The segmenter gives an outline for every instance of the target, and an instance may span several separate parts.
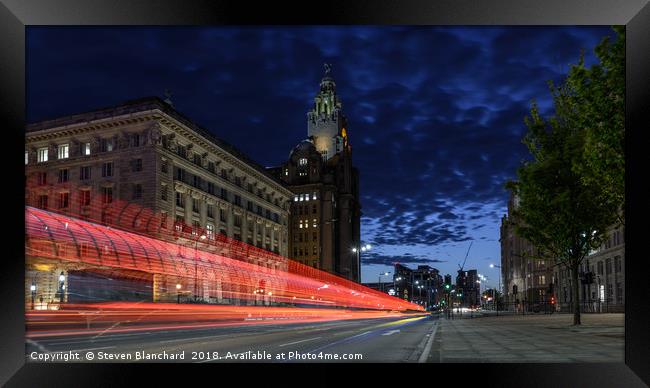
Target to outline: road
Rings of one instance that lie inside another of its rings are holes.
[[[57,352],[70,352],[79,354],[78,362],[88,362],[87,354],[91,352],[92,362],[302,362],[411,362],[426,361],[432,342],[428,340],[434,335],[438,324],[438,317],[426,315],[409,317],[367,319],[310,323],[211,328],[207,329],[173,330],[112,334],[108,332],[101,334],[38,338],[27,340],[27,360],[33,360],[32,355],[53,354]],[[105,359],[109,356],[131,358]]]

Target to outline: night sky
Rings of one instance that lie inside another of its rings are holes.
[[[499,224],[506,209],[508,194],[502,184],[515,176],[517,166],[528,154],[520,140],[526,129],[523,121],[534,98],[544,114],[551,109],[547,80],[560,81],[584,48],[587,64],[595,63],[594,46],[606,35],[615,37],[610,27],[353,27],[189,27],[137,28],[27,27],[27,120],[32,122],[114,105],[130,99],[162,94],[171,89],[174,108],[267,167],[285,162],[292,148],[307,136],[306,111],[311,108],[323,71],[323,62],[332,63],[332,74],[347,117],[354,164],[359,168],[362,211],[361,237],[374,248],[362,256],[362,282],[377,282],[379,272],[392,271],[396,261],[411,267],[428,264],[454,276],[473,240],[465,269],[475,269],[488,277],[487,286],[497,287],[498,271],[488,265],[500,263]]]

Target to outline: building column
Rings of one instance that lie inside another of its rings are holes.
[[[234,234],[234,217],[233,206],[229,203],[226,208],[227,219],[226,223],[226,227],[227,235],[229,238],[233,238]]]
[[[190,193],[186,192],[182,194],[184,198],[184,204],[185,204],[184,208],[185,222],[186,224],[191,226],[192,224],[192,197]]]

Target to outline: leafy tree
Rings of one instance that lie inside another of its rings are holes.
[[[574,124],[586,130],[586,137],[583,149],[584,162],[575,166],[583,181],[590,184],[598,184],[602,186],[600,192],[605,201],[617,201],[620,206],[619,221],[624,224],[623,212],[625,196],[624,180],[625,174],[625,129],[624,125],[625,105],[625,30],[623,26],[614,26],[618,38],[613,44],[606,36],[594,50],[600,62],[587,69],[584,65],[584,55],[577,65],[572,66],[565,83],[571,92],[565,97],[572,108],[571,114]]]
[[[517,172],[518,180],[506,185],[518,197],[518,205],[514,211],[516,232],[535,246],[541,256],[554,258],[555,264],[569,268],[572,284],[574,325],[580,325],[579,266],[590,251],[599,247],[606,238],[608,228],[618,221],[624,222],[621,213],[624,203],[624,42],[624,27],[614,27],[619,37],[613,45],[607,37],[594,49],[601,62],[588,69],[584,66],[584,56],[571,69],[564,83],[558,87],[550,85],[555,111],[553,116],[547,119],[541,118],[536,103],[532,104],[530,115],[525,121],[528,131],[524,141],[532,156],[532,160],[524,163]]]

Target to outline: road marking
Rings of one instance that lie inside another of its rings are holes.
[[[366,332],[356,335],[349,337],[347,338],[353,338],[365,335],[370,333],[373,331],[366,331]]]
[[[184,341],[190,341],[203,339],[210,338],[219,338],[229,336],[231,335],[216,335],[214,336],[192,337],[190,338],[181,338],[168,340],[162,341],[158,341],[161,343],[166,343]]]
[[[389,336],[393,334],[399,333],[400,331],[398,328],[397,330],[393,330],[383,333],[382,336]]]
[[[323,337],[314,337],[316,338],[307,339],[293,342],[285,344],[279,345],[279,347],[283,347],[285,346],[292,345],[300,343],[314,340],[322,338]]]
[[[424,363],[426,362],[432,347],[433,342],[438,326],[438,322],[435,322],[433,330],[430,335],[424,350],[418,360],[419,363]]]

